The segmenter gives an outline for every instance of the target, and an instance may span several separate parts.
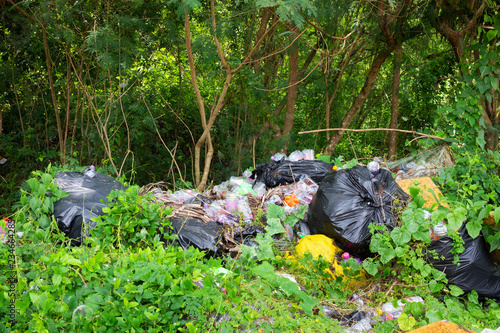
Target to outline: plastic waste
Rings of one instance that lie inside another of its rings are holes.
[[[237,214],[238,208],[238,194],[234,192],[229,192],[227,194],[225,203],[227,212],[233,214]]]
[[[391,230],[396,224],[395,211],[410,198],[393,179],[391,172],[385,169],[381,169],[375,178],[371,177],[370,171],[365,167],[358,165],[350,169],[344,169],[328,174],[322,181],[309,206],[306,219],[312,234],[323,234],[334,239],[339,246],[349,253],[358,257],[365,258],[372,255],[369,249],[371,234],[368,227],[371,223],[387,225]]]
[[[243,183],[236,188],[236,191],[241,195],[248,195],[246,194],[251,193],[256,196],[257,196],[257,194],[250,184],[245,182],[246,183]]]
[[[446,225],[444,225],[443,221],[440,221],[438,224],[433,227],[431,234],[431,238],[434,240],[436,240],[442,237],[447,236],[447,229]]]
[[[279,196],[280,195],[274,194],[264,203],[265,207],[268,208],[270,204],[274,204],[279,206],[283,205],[283,202]]]
[[[296,233],[299,238],[302,238],[306,236],[307,235],[311,235],[310,230],[307,224],[304,220],[299,220],[295,225]]]
[[[169,218],[172,225],[172,229],[167,226],[164,229],[164,234],[175,234],[179,237],[173,241],[167,240],[161,236],[160,238],[164,243],[169,244],[173,242],[175,244],[179,244],[182,248],[186,250],[191,246],[195,247],[201,251],[207,251],[207,256],[214,256],[219,255],[219,243],[222,236],[223,226],[215,221],[210,221],[206,223],[200,220],[192,219]]]
[[[372,161],[367,164],[367,169],[370,171],[372,178],[376,177],[380,170],[380,166],[379,163],[375,161]]]
[[[302,151],[304,157],[302,158],[305,160],[313,160],[315,159],[314,154],[314,150],[310,149],[306,149]]]
[[[285,202],[287,206],[292,207],[294,207],[298,205],[299,204],[299,200],[295,194],[289,194],[284,198],[284,202]]]
[[[288,241],[292,242],[294,239],[294,232],[292,227],[286,224],[284,224],[284,227],[286,235],[288,239]]]
[[[287,159],[287,158],[286,154],[282,153],[277,153],[271,157],[271,160],[276,161],[282,160],[283,159]]]
[[[215,194],[217,199],[225,199],[228,191],[227,182],[224,182],[219,185],[214,186],[213,191]]]
[[[192,198],[195,195],[193,191],[189,190],[179,190],[170,195],[170,199],[171,199],[179,203],[183,203],[188,200]]]
[[[242,196],[238,197],[237,206],[237,208],[238,212],[242,215],[244,223],[251,223],[253,219],[253,214],[247,197],[245,196]]]
[[[267,188],[264,182],[256,181],[253,187],[253,189],[259,199],[263,197],[263,195],[267,192]]]
[[[252,172],[251,178],[265,183],[268,188],[273,188],[280,185],[284,185],[294,183],[299,181],[303,175],[308,176],[315,182],[318,183],[322,181],[324,177],[333,171],[334,164],[329,163],[319,160],[301,160],[295,162],[283,159],[278,161],[273,161],[262,164],[256,167]]]
[[[393,302],[388,302],[382,305],[381,309],[383,313],[386,317],[386,319],[388,319],[392,317],[392,319],[397,319],[403,312],[403,308],[405,303],[410,302],[419,302],[423,304],[424,304],[424,300],[419,296],[415,296],[411,297],[405,297],[406,302],[404,303],[403,304],[402,300],[398,300],[397,305],[398,303],[398,307],[394,307],[394,306]]]
[[[184,201],[183,204],[197,204],[202,206],[205,204],[210,204],[212,201],[208,198],[200,194],[198,194],[192,193],[189,198]]]
[[[84,170],[83,174],[88,177],[93,178],[96,176],[96,173],[94,165],[90,165],[87,169]]]
[[[447,236],[440,237],[439,239],[431,241],[431,244],[427,247],[425,255],[428,261],[432,264],[434,268],[444,273],[449,283],[458,287],[468,294],[474,289],[477,293],[481,302],[487,298],[494,299],[500,305],[500,277],[498,273],[499,266],[494,264],[490,253],[487,251],[484,237],[480,236],[473,239],[468,233],[465,222],[459,230],[459,233],[463,240],[464,251],[458,255],[459,259],[457,264],[454,263],[455,254],[452,252],[454,243],[451,237]],[[434,251],[437,256],[434,256]]]
[[[58,187],[70,195],[55,202],[53,213],[59,228],[71,241],[72,245],[80,246],[83,237],[89,236],[91,230],[97,226],[97,222],[93,218],[97,219],[98,216],[105,215],[102,208],[107,207],[108,200],[107,197],[112,190],[124,190],[127,188],[113,178],[98,172],[92,179],[79,172],[60,172],[55,175],[54,180]]]
[[[305,156],[303,152],[302,151],[296,150],[289,155],[288,159],[291,161],[296,161],[303,160]]]
[[[245,179],[241,177],[231,176],[229,180],[229,185],[233,187],[237,187],[245,183]]]

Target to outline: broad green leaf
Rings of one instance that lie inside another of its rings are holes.
[[[496,207],[494,211],[494,218],[496,223],[498,224],[498,223],[500,219],[500,206],[498,207]]]
[[[442,311],[434,310],[428,310],[425,315],[426,318],[428,319],[429,323],[432,323],[443,320],[443,316],[441,312]]]
[[[115,288],[112,288],[116,291],[118,289],[120,285],[121,279],[117,278],[114,280],[113,287]]]
[[[267,232],[266,234],[268,234],[271,236],[276,234],[280,234],[285,232],[285,230],[282,224],[281,225],[281,220],[278,218],[271,218],[267,220],[268,226],[265,227],[265,228]]]
[[[465,293],[464,292],[460,287],[454,285],[450,285],[449,287],[450,291],[450,294],[457,297]]]
[[[489,42],[490,41],[495,38],[498,32],[498,30],[492,29],[490,29],[487,33],[487,37]]]
[[[52,277],[52,279],[53,285],[58,286],[62,281],[62,276],[59,274],[54,274]]]
[[[411,330],[415,325],[416,323],[416,319],[413,317],[408,316],[408,314],[404,313],[402,313],[398,318],[398,323],[401,330],[407,331]]]
[[[50,225],[51,221],[47,215],[43,214],[39,217],[39,219],[38,220],[41,227],[45,229],[47,229]]]
[[[279,206],[274,204],[270,204],[268,208],[267,219],[276,218],[280,219],[285,216],[285,214],[284,207]]]
[[[470,221],[472,222],[467,223],[466,226],[467,230],[469,234],[473,239],[479,236],[482,227],[481,223]]]
[[[378,269],[380,265],[378,262],[370,261],[372,260],[364,260],[362,265],[366,272],[371,275],[374,276],[378,273]]]
[[[403,229],[400,227],[395,227],[391,233],[391,237],[393,241],[394,241],[396,245],[403,245],[407,243],[411,240],[411,234],[407,229]]]

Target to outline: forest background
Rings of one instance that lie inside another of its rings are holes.
[[[367,163],[374,155],[394,159],[443,142],[450,144],[455,154],[464,146],[482,159],[491,160],[491,154],[498,150],[498,109],[499,89],[498,54],[499,8],[495,1],[413,0],[347,1],[271,0],[243,1],[25,1],[3,0],[1,6],[2,42],[0,46],[0,154],[8,160],[0,166],[2,194],[1,214],[8,214],[12,203],[19,197],[18,187],[31,171],[45,168],[49,163],[95,165],[102,171],[138,184],[165,181],[176,187],[207,188],[269,159],[275,152],[309,148],[325,155]],[[363,129],[385,128],[419,132],[421,134],[390,131],[348,132],[344,130],[301,134],[300,132],[326,128]]]

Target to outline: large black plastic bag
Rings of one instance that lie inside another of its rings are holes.
[[[458,286],[466,293],[468,293],[474,290],[478,293],[479,298],[482,302],[485,298],[495,299],[500,305],[500,274],[498,270],[500,267],[495,266],[488,251],[483,237],[479,236],[474,239],[469,235],[464,224],[459,231],[460,234],[464,241],[464,251],[459,256],[458,265],[453,264],[454,259],[454,255],[449,251],[453,249],[453,240],[447,236],[432,241],[426,252],[427,259],[432,264],[434,268],[440,271],[444,271],[449,283]],[[434,258],[432,254],[433,249],[440,258]]]
[[[345,250],[363,258],[370,256],[369,246],[371,235],[368,227],[370,223],[384,224],[392,228],[396,223],[394,210],[411,198],[407,195],[392,178],[392,174],[387,169],[382,169],[373,180],[369,170],[365,167],[358,165],[350,169],[344,169],[336,171],[326,176],[319,185],[318,189],[309,206],[307,217],[307,222],[312,234],[323,234],[335,240],[337,244]]]
[[[207,251],[207,256],[217,256],[220,254],[219,245],[223,230],[223,226],[215,221],[210,221],[206,223],[200,220],[195,219],[173,218],[168,218],[172,225],[173,230],[166,226],[164,230],[166,234],[175,234],[179,237],[175,240],[183,249],[187,250],[191,245],[201,251]],[[166,243],[170,243],[171,242],[162,237],[161,240]]]
[[[104,214],[102,210],[108,204],[107,195],[113,190],[124,190],[127,188],[116,180],[106,175],[96,172],[94,177],[92,178],[79,172],[59,172],[54,176],[54,181],[63,191],[68,192],[70,196],[60,199],[54,203],[54,216],[60,230],[68,237],[72,240],[72,244],[77,246],[81,244],[82,238],[88,236],[91,229],[96,228],[96,222],[89,220]],[[102,204],[101,200],[105,201]]]
[[[283,158],[278,161],[272,161],[259,165],[252,171],[251,178],[261,182],[265,183],[267,187],[272,188],[280,185],[284,185],[299,181],[302,175],[308,176],[317,183],[320,183],[326,175],[332,172],[334,164],[329,163],[319,160],[307,160],[291,161]]]

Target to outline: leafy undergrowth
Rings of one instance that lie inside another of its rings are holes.
[[[465,295],[458,287],[446,285],[446,278],[423,259],[422,249],[428,238],[427,229],[433,222],[423,219],[422,201],[417,189],[413,191],[414,200],[406,210],[396,232],[373,229],[372,251],[380,254],[359,264],[352,258],[341,264],[347,278],[331,275],[332,264],[320,258],[314,261],[311,255],[299,256],[292,248],[284,249],[273,246],[271,235],[281,233],[280,212],[273,208],[269,212],[265,235],[258,238],[260,250],[244,246],[241,255],[210,259],[194,248],[187,250],[160,242],[159,231],[171,224],[163,217],[169,213],[155,203],[152,196],[138,194],[138,186],[131,186],[124,192],[112,192],[107,215],[99,219],[100,228],[87,237],[81,247],[72,246],[59,230],[52,215],[53,202],[66,195],[55,187],[52,179],[56,170],[50,168],[45,172],[35,171],[22,192],[18,212],[12,218],[16,231],[24,234],[0,248],[0,264],[8,269],[0,278],[0,285],[3,291],[0,295],[0,329],[4,332],[58,332],[62,331],[103,332],[342,332],[348,328],[343,319],[357,309],[373,315],[373,332],[407,331],[437,321],[445,319],[476,331],[500,326],[500,307],[493,301],[479,302],[476,292]],[[392,320],[377,314],[381,305],[407,296],[422,296],[425,303],[408,303],[398,319]],[[368,280],[356,285],[349,277],[357,277],[363,268],[370,274]],[[435,214],[436,222],[443,215],[449,211]],[[15,322],[9,315],[15,309]],[[9,226],[4,220],[2,227],[7,230]],[[162,235],[173,242],[175,237]]]

